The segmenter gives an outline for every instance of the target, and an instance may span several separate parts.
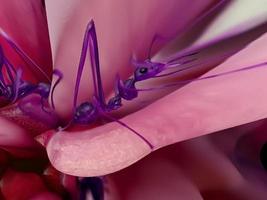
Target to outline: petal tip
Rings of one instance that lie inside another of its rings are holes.
[[[35,137],[35,140],[43,146],[46,147],[52,137],[56,132],[55,130],[50,130],[48,131],[47,131],[43,133],[42,134]]]

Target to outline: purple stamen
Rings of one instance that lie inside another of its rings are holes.
[[[16,74],[16,70],[13,65],[9,62],[9,60],[5,58],[4,61],[5,67],[6,65],[6,70],[8,74],[9,81],[11,85],[14,84],[14,77]]]
[[[1,96],[5,97],[9,102],[10,103],[14,103],[19,99],[24,97],[32,93],[36,93],[40,95],[41,96],[41,100],[42,108],[44,103],[44,99],[47,99],[49,94],[50,89],[50,85],[45,83],[40,83],[37,85],[29,83],[25,82],[27,81],[22,80],[22,73],[23,73],[21,68],[17,69],[15,69],[15,68],[5,56],[1,44],[0,47],[0,60],[1,64],[0,69],[0,82]],[[7,41],[11,46],[24,60],[25,61],[32,64],[39,70],[41,70],[40,69],[15,43],[0,29],[0,33]],[[4,72],[8,73],[7,74],[7,78],[3,76]],[[40,71],[43,73],[45,72]]]
[[[79,87],[83,70],[85,63],[86,56],[89,44],[90,46],[89,50],[90,52],[90,59],[92,67],[93,82],[95,94],[94,96],[97,97],[103,108],[105,105],[105,100],[103,92],[101,79],[99,63],[99,58],[98,51],[97,40],[94,23],[92,20],[87,26],[86,31],[84,37],[83,45],[82,49],[79,63],[78,70],[75,87],[73,105],[74,113],[77,106],[77,102]]]
[[[31,64],[29,65],[34,67],[33,68],[38,70],[44,77],[45,78],[46,78],[48,82],[51,82],[51,78],[43,71],[41,67],[39,67],[37,63],[30,58],[19,46],[19,45],[14,42],[14,40],[10,39],[12,38],[0,28],[0,35],[2,35],[8,43],[18,54],[26,63]]]
[[[14,78],[11,71],[10,67],[7,65],[6,69],[9,79],[12,85],[13,82],[14,84]]]
[[[27,84],[28,87],[33,86],[31,87],[35,87],[34,90],[34,92],[38,94],[45,99],[48,99],[50,90],[50,84],[44,83],[42,82],[40,83],[36,86],[29,84]]]
[[[4,88],[4,91],[7,87],[7,83],[6,85],[5,80],[3,74],[3,67],[6,66],[8,67],[6,67],[8,74],[8,75],[11,81],[12,84],[14,80],[12,74],[11,74],[9,65],[6,65],[6,61],[4,53],[1,44],[0,46],[0,83],[3,90]]]
[[[11,69],[13,73],[16,73],[16,70],[14,66],[10,63],[8,59],[4,59],[4,62],[8,69],[9,67]]]
[[[79,89],[81,79],[84,66],[87,52],[88,46],[88,40],[89,42],[88,35],[88,26],[85,34],[82,48],[79,62],[77,76],[76,75],[76,80],[74,92],[73,107],[73,112],[74,114],[77,106],[77,101]],[[95,79],[94,80],[95,82]],[[94,85],[95,87],[95,84]],[[95,89],[96,91],[96,88]]]
[[[54,95],[54,91],[56,87],[59,83],[63,77],[63,75],[59,70],[55,69],[53,72],[53,74],[57,76],[58,78],[52,88],[51,93],[51,104],[53,109],[55,109],[54,98],[53,99]]]
[[[13,86],[13,93],[14,95],[12,100],[11,103],[13,103],[18,99],[20,84],[21,84],[22,70],[20,67],[17,71],[15,80]]]
[[[102,107],[103,108],[104,108],[106,104],[103,90],[101,76],[99,62],[99,54],[98,50],[97,37],[94,23],[92,20],[89,24],[87,31],[88,30],[89,43],[90,59],[92,66],[92,72],[94,80],[94,84],[97,88],[97,90],[95,90],[97,94],[95,95],[98,99]]]

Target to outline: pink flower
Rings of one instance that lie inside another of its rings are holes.
[[[100,61],[106,94],[113,92],[115,75],[119,72],[126,77],[130,75],[131,69],[129,62],[133,54],[140,62],[146,58],[151,41],[156,34],[164,38],[172,38],[186,30],[182,41],[176,41],[181,47],[189,35],[188,28],[203,12],[220,1],[203,1],[193,4],[187,1],[162,1],[154,2],[148,1],[144,3],[118,0],[109,4],[99,2],[95,3],[84,1],[78,2],[70,1],[71,7],[64,7],[61,1],[56,5],[48,0],[47,9],[55,67],[63,71],[65,78],[56,90],[56,107],[59,114],[63,117],[69,116],[71,112],[72,97],[74,84],[73,71],[77,65],[83,34],[80,30],[86,26],[89,17],[95,21],[99,43]],[[265,110],[261,107],[265,100],[264,93],[258,93],[259,89],[264,87],[265,79],[264,73],[265,67],[261,69],[204,81],[190,83],[168,95],[156,93],[141,94],[135,102],[126,102],[121,116],[127,115],[122,120],[145,136],[157,149],[173,143],[254,121],[265,117]],[[72,132],[57,132],[51,139],[47,147],[49,157],[54,166],[61,171],[79,176],[101,175],[121,169],[133,163],[150,153],[148,146],[131,132],[115,122],[92,129]],[[260,10],[256,16],[253,12],[250,18],[232,18],[233,22],[223,27],[220,22],[222,17],[217,17],[218,21],[210,23],[217,31],[204,33],[202,37],[191,38],[190,45],[192,46],[231,37],[233,38],[203,50],[202,60],[207,59],[233,51],[238,51],[228,59],[211,63],[211,67],[202,69],[197,73],[193,70],[181,75],[183,78],[198,76],[202,74],[206,75],[229,71],[254,64],[263,63],[266,59],[265,52],[257,50],[263,48],[265,41],[265,35],[259,36],[265,32],[264,27],[242,35],[243,31],[253,29],[266,21],[266,12]],[[81,103],[92,95],[93,89],[90,85],[90,69],[89,64],[83,76],[79,99]],[[245,4],[225,2],[225,13],[231,16],[238,7],[246,10]],[[141,101],[150,101],[163,95],[167,95],[144,108],[140,109]],[[62,7],[62,14],[58,14],[57,6]],[[195,28],[191,34],[199,33]],[[158,48],[164,44],[159,42]],[[260,99],[261,103],[254,103]],[[131,114],[127,113],[139,110]],[[248,22],[253,20],[253,24]],[[219,28],[215,23],[219,23]]]
[[[267,69],[263,67],[203,81],[189,83],[182,87],[150,93],[141,93],[136,101],[125,102],[122,110],[113,114],[148,139],[159,150],[151,153],[151,149],[139,138],[126,128],[114,122],[95,127],[91,126],[85,127],[74,126],[64,131],[55,131],[59,120],[67,122],[71,118],[73,94],[75,79],[84,30],[89,20],[93,19],[96,25],[100,55],[100,62],[106,96],[112,93],[117,72],[125,79],[132,74],[131,59],[146,60],[153,36],[158,35],[162,38],[155,42],[152,51],[155,60],[164,59],[176,52],[209,43],[213,44],[202,49],[197,60],[205,62],[196,69],[190,70],[174,78],[182,80],[221,73],[260,63],[266,62],[265,45],[267,37],[264,25],[267,19],[266,10],[261,1],[256,3],[208,0],[200,0],[194,3],[184,0],[177,1],[129,0],[102,1],[46,0],[46,14],[41,1],[20,2],[2,2],[3,16],[0,21],[1,27],[27,54],[43,70],[38,70],[29,63],[25,63],[10,46],[4,37],[1,38],[5,55],[16,66],[23,66],[23,78],[36,84],[46,81],[43,71],[51,78],[52,65],[63,73],[63,78],[55,91],[55,105],[58,116],[51,116],[43,110],[40,100],[40,96],[30,95],[20,99],[14,104],[2,108],[0,121],[3,137],[1,141],[3,173],[2,178],[2,194],[7,199],[63,199],[67,192],[74,200],[80,192],[85,198],[89,186],[97,190],[97,179],[80,179],[78,187],[75,176],[85,177],[108,175],[104,178],[105,197],[111,199],[191,199],[263,199],[266,195],[263,189],[265,182],[265,175],[258,156],[265,139],[259,132],[265,127],[265,122],[255,122],[266,117],[265,73]],[[79,102],[89,100],[93,93],[89,62],[87,62],[80,89]],[[199,24],[195,21],[219,3],[219,7]],[[147,87],[162,84],[161,81],[149,81],[137,87]],[[38,135],[37,140],[45,145],[49,159],[53,167],[49,166],[44,149],[33,139]],[[32,163],[33,168],[19,166],[23,157],[24,163]],[[246,13],[246,16],[235,16],[236,10]],[[225,17],[229,16],[228,23],[224,24]],[[245,150],[255,145],[251,152]],[[46,15],[48,20],[48,30],[46,23]],[[30,187],[29,193],[25,185]],[[248,125],[242,125],[250,122],[254,122]],[[257,12],[250,12],[255,8]],[[146,156],[143,160],[136,162]]]
[[[47,129],[52,124],[51,120],[46,122],[38,121],[25,114],[23,110],[18,106],[27,102],[27,99],[36,98],[30,96],[23,98],[14,104],[8,105],[2,94],[1,99],[1,115],[0,120],[1,126],[0,130],[1,134],[1,139],[0,143],[1,147],[0,155],[1,175],[1,188],[0,199],[14,200],[19,199],[24,200],[33,199],[37,200],[41,199],[54,200],[60,199],[67,195],[75,197],[78,194],[76,190],[76,178],[62,174],[53,168],[49,163],[44,150],[41,145],[34,140],[34,136],[40,134]],[[1,0],[0,13],[0,24],[1,30],[0,42],[2,47],[4,58],[17,68],[21,67],[23,71],[23,79],[32,83],[48,81],[43,74],[31,64],[26,62],[15,52],[6,39],[7,36],[17,43],[29,57],[37,63],[47,75],[51,77],[52,67],[52,63],[50,45],[47,26],[45,10],[42,5],[42,1],[37,0],[29,1],[9,1]],[[31,105],[26,108],[27,112],[34,109],[41,110],[39,105]],[[37,115],[44,117],[44,114],[38,112]]]

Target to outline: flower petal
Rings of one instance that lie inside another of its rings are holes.
[[[42,180],[40,176],[34,173],[24,172],[18,172],[13,170],[9,170],[7,171],[6,171],[1,181],[2,183],[1,188],[3,195],[6,199],[19,199],[24,200],[29,199],[39,193],[47,190],[45,185]]]
[[[142,199],[171,200],[177,200],[177,198],[184,200],[204,200],[201,196],[199,188],[192,181],[182,169],[169,159],[169,155],[163,154],[166,152],[159,152],[153,154],[132,166],[128,167],[128,168],[117,173],[111,174],[106,177],[108,183],[106,187],[111,192],[106,193],[106,197],[108,198],[112,197],[117,200],[125,199],[130,200]]]
[[[251,29],[259,25],[267,22],[267,7],[265,6],[267,2],[266,0],[245,1],[241,0],[236,0],[234,1],[230,1],[227,5],[223,10],[223,12],[218,13],[215,20],[212,21],[205,29],[201,36],[195,43],[195,45],[200,45],[212,41],[230,37],[241,33]]]
[[[51,55],[50,46],[45,10],[42,4],[42,0],[15,1],[10,1],[0,0],[1,7],[0,8],[0,26],[1,30],[5,32],[11,39],[19,45],[22,50],[40,66],[40,68],[48,74],[51,74],[52,69],[51,66]],[[17,54],[9,49],[7,55],[13,64],[15,61],[15,66],[19,65],[24,66],[27,64],[17,57]],[[28,71],[25,66],[26,73],[32,74],[32,72],[37,72],[35,74],[39,80],[46,80],[42,74],[36,69],[32,66],[28,64]],[[7,48],[7,44],[3,44],[5,40],[2,35],[1,41],[1,45],[5,45]],[[33,80],[34,80],[34,77],[28,77]]]
[[[0,132],[0,145],[3,147],[9,147],[28,148],[34,148],[38,147],[38,145],[26,131],[17,125],[4,118],[0,117],[0,125],[1,123]]]
[[[99,43],[100,61],[102,77],[105,82],[105,91],[109,91],[113,89],[116,74],[120,71],[121,74],[128,75],[131,69],[129,65],[131,59],[134,53],[140,59],[147,58],[148,50],[154,36],[158,35],[169,38],[174,38],[177,33],[181,31],[197,18],[198,15],[206,10],[209,6],[219,1],[207,0],[196,1],[194,4],[185,0],[176,1],[172,0],[166,4],[165,0],[156,1],[150,0],[145,1],[141,0],[128,1],[118,0],[110,2],[102,1],[72,1],[72,9],[65,5],[65,1],[57,1],[56,7],[53,0],[46,0],[49,26],[51,35],[54,58],[54,66],[62,71],[64,75],[63,80],[56,89],[55,94],[56,107],[59,113],[63,116],[69,115],[72,110],[72,102],[73,90],[75,82],[74,74],[77,70],[79,56],[82,43],[82,39],[86,25],[92,18],[95,21]],[[92,85],[90,73],[90,64],[87,62],[80,89],[80,101],[87,99],[93,94],[93,87],[87,87]],[[58,14],[61,10],[63,16],[69,17],[58,19]],[[57,23],[52,23],[55,19]]]
[[[209,80],[194,82],[184,87],[143,109],[122,119],[125,123],[136,130],[146,138],[157,148],[159,148],[180,141],[250,122],[267,117],[267,93],[265,88],[266,82],[267,64],[266,67],[256,69]],[[149,153],[149,149],[144,142],[129,130],[115,123],[111,123],[91,130],[79,131],[73,133],[63,132],[57,133],[50,140],[47,147],[48,155],[53,165],[59,170],[71,174],[88,176],[93,175],[100,175],[116,171],[136,161]],[[210,75],[260,63],[267,62],[266,49],[267,33],[260,38],[216,68],[205,75]]]

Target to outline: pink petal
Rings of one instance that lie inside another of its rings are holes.
[[[44,131],[52,128],[56,126],[57,120],[57,116],[48,112],[47,106],[42,107],[41,100],[40,96],[36,95],[30,95],[20,100],[16,103],[5,107],[1,109],[0,114],[1,115],[0,120],[1,127],[0,128],[0,146],[5,149],[14,153],[14,148],[18,150],[19,148],[25,154],[24,150],[29,150],[34,154],[42,150],[40,145],[34,140],[34,136],[38,135]],[[36,151],[32,151],[33,148]],[[46,108],[47,112],[44,111]]]
[[[254,1],[228,1],[228,3],[223,10],[223,12],[219,12],[216,16],[214,20],[206,27],[204,31],[195,43],[198,45],[209,42],[213,40],[218,40],[223,38],[227,38],[241,33],[249,30],[267,22],[267,10],[266,6],[264,6],[266,2],[259,0]]]
[[[107,191],[106,195],[107,199],[125,199],[130,200],[145,199],[166,200],[164,199],[173,200],[177,200],[177,198],[184,200],[203,200],[200,193],[201,192],[194,182],[187,175],[176,163],[169,159],[171,155],[167,155],[164,151],[153,154],[132,166],[131,166],[126,169],[116,173],[107,176]]]
[[[15,1],[9,1],[1,0],[0,15],[0,27],[4,32],[10,36],[12,40],[18,44],[22,50],[26,52],[28,56],[34,60],[46,73],[51,74],[51,58],[49,38],[46,20],[46,16],[45,11],[42,5],[42,0]],[[5,39],[1,36],[1,45],[6,46],[4,48],[8,55],[7,56],[12,62],[15,66],[19,65],[24,67],[24,72],[32,75],[32,70],[39,72],[36,74],[38,77],[27,77],[33,80],[39,77],[39,80],[46,80],[43,76],[39,71],[35,69],[29,69],[34,67],[32,65],[24,66],[27,64],[20,59],[19,59],[16,53],[10,49],[6,43],[4,43]]]
[[[58,196],[50,192],[45,192],[41,193],[31,198],[30,200],[60,200],[62,199]]]
[[[1,190],[5,199],[16,199],[27,200],[41,192],[46,191],[46,188],[42,180],[38,175],[34,173],[24,172],[19,172],[11,170],[8,170],[4,175],[2,179],[2,183]]]
[[[267,92],[265,92],[266,78],[267,68],[261,68],[204,81],[194,82],[156,102],[144,109],[122,119],[125,123],[135,129],[151,142],[156,148],[160,148],[169,144],[243,124],[267,117]],[[48,154],[52,163],[57,169],[66,173],[83,176],[99,175],[113,172],[129,165],[135,162],[149,153],[149,148],[144,142],[130,131],[115,123],[111,123],[91,130],[72,132],[57,133],[50,140],[47,147]],[[246,48],[213,70],[206,74],[207,75],[223,72],[267,61],[266,51],[267,33]]]
[[[19,126],[13,123],[6,119],[1,117],[0,120],[1,127],[0,128],[0,145],[3,147],[13,147],[34,148],[38,147],[38,145],[26,131]]]
[[[46,184],[50,186],[48,187],[53,191],[62,196],[66,196],[66,192],[68,192],[68,195],[73,197],[73,199],[76,199],[77,197],[78,192],[77,189],[77,178],[63,174],[60,172],[56,170],[51,166],[50,166],[45,169],[43,175],[44,173],[43,178]],[[40,195],[40,199],[42,196],[43,195]]]
[[[120,71],[121,74],[129,74],[131,67],[128,66],[134,53],[139,59],[143,59],[147,57],[149,47],[153,38],[156,34],[163,37],[172,38],[186,27],[210,6],[219,1],[205,0],[198,1],[193,4],[189,1],[183,0],[178,1],[174,0],[169,1],[161,0],[156,2],[152,0],[125,1],[119,0],[108,2],[96,1],[98,2],[86,1],[77,2],[72,0],[71,9],[66,5],[65,1],[57,1],[56,7],[53,0],[46,0],[47,8],[49,28],[50,29],[55,67],[61,70],[64,75],[63,81],[56,89],[55,95],[56,107],[59,113],[65,117],[71,113],[73,90],[75,80],[74,75],[76,71],[80,52],[82,44],[82,40],[86,25],[92,18],[95,21],[99,43],[101,69],[106,91],[113,90],[115,75]],[[87,99],[92,95],[92,85],[90,73],[90,66],[87,62],[80,90],[80,101]],[[68,17],[58,18],[62,10],[62,15]]]

